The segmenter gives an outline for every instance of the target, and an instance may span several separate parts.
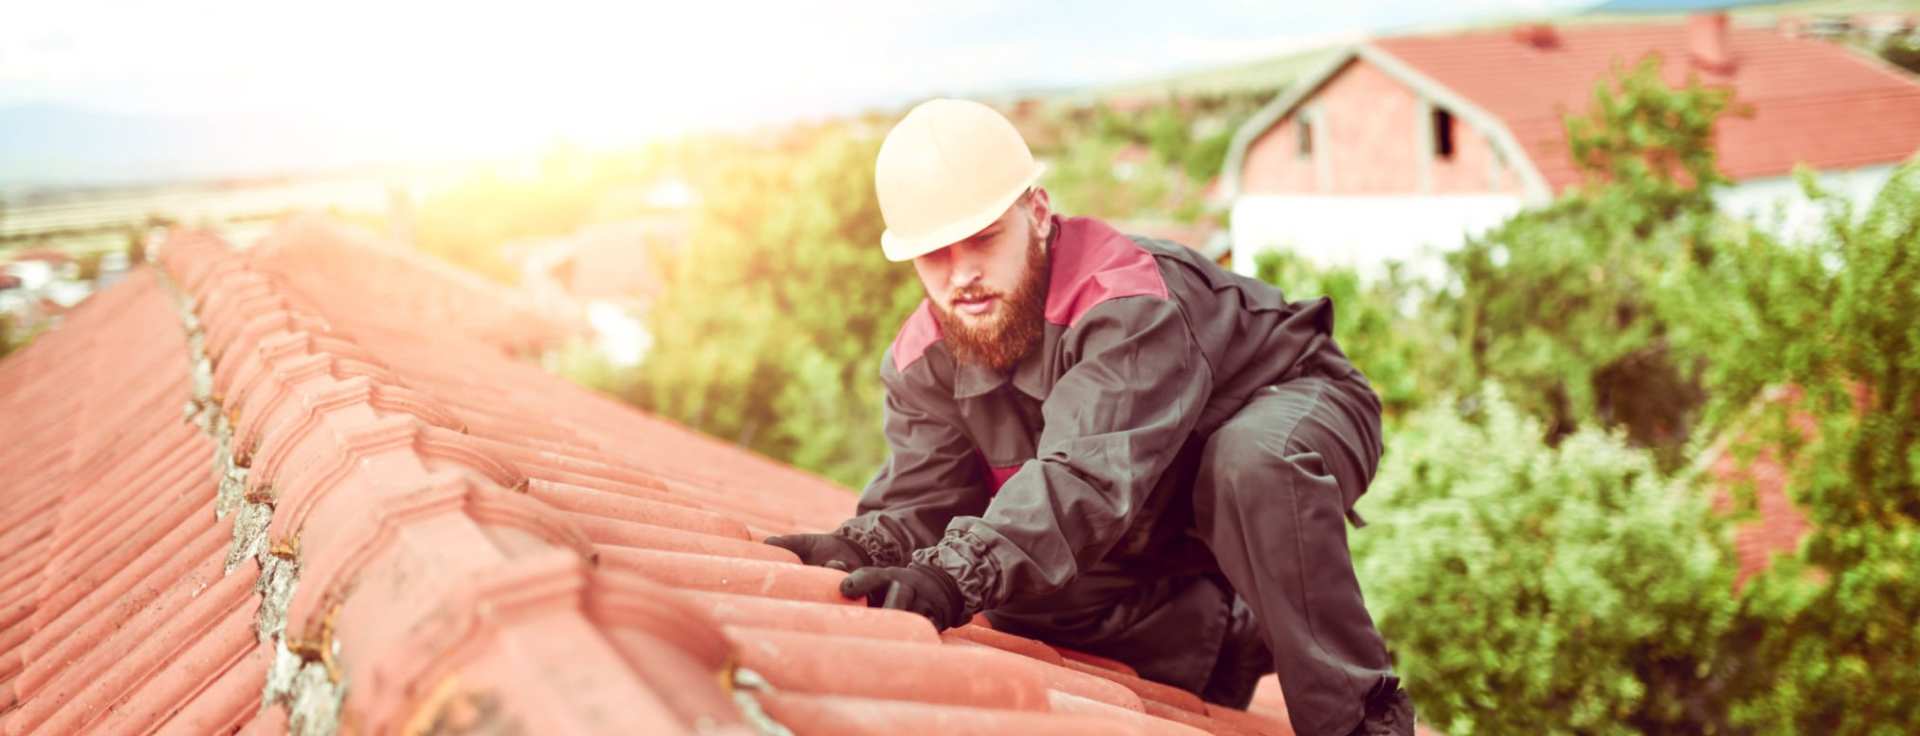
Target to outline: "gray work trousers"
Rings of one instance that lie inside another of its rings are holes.
[[[1363,719],[1367,700],[1395,686],[1385,645],[1364,605],[1347,544],[1347,518],[1376,471],[1381,452],[1379,403],[1361,379],[1308,375],[1261,390],[1241,410],[1206,438],[1192,467],[1190,536],[1211,553],[1211,569],[1187,574],[1150,573],[1104,563],[1078,576],[1066,589],[1040,599],[987,612],[995,627],[1124,661],[1146,677],[1199,693],[1207,686],[1233,618],[1235,599],[1253,614],[1253,622],[1273,659],[1296,734],[1347,734]]]

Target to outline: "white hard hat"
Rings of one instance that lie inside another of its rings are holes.
[[[882,250],[890,261],[909,261],[977,233],[999,218],[1017,198],[1037,181],[1044,167],[1036,163],[1027,144],[1009,120],[987,105],[965,100],[935,99],[917,105],[889,132],[877,155],[875,180],[878,202],[887,228],[882,235]]]

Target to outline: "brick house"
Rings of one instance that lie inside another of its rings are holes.
[[[1565,116],[1587,110],[1596,84],[1650,54],[1659,54],[1668,83],[1680,84],[1694,74],[1705,84],[1730,87],[1751,116],[1723,118],[1716,132],[1721,169],[1736,183],[1721,194],[1721,206],[1794,231],[1816,220],[1819,211],[1799,195],[1791,173],[1802,163],[1818,170],[1827,187],[1861,203],[1874,195],[1898,163],[1920,150],[1920,80],[1876,59],[1834,44],[1760,28],[1730,27],[1726,14],[1696,15],[1683,23],[1547,26],[1380,39],[1356,44],[1257,112],[1236,134],[1225,165],[1223,195],[1230,200],[1235,269],[1251,273],[1255,256],[1268,248],[1299,247],[1317,260],[1365,265],[1417,256],[1426,246],[1446,250],[1527,207],[1543,204],[1580,182],[1566,141]]]

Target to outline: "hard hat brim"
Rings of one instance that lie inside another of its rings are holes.
[[[1045,170],[1045,163],[1036,163],[1032,172],[1024,181],[980,210],[964,218],[927,232],[908,236],[889,229],[882,233],[881,242],[884,255],[891,262],[909,261],[955,243],[982,230],[995,221],[1026,191],[1035,185]]]

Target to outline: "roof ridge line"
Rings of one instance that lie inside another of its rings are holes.
[[[458,704],[428,697],[459,681],[468,690],[558,655],[601,671],[591,684],[490,690],[505,712],[562,724],[616,700],[634,724],[657,724],[665,706],[631,666],[620,660],[580,602],[594,555],[584,533],[559,511],[527,496],[520,471],[464,438],[464,428],[445,407],[400,383],[391,370],[270,274],[252,268],[246,253],[232,251],[214,235],[181,231],[169,234],[159,260],[182,284],[183,319],[206,352],[195,362],[199,421],[239,442],[224,453],[232,465],[222,497],[239,511],[229,565],[252,556],[263,563],[262,585],[273,588],[261,615],[263,642],[278,617],[279,652],[264,684],[264,698],[287,705],[293,731],[332,733],[338,718],[305,719],[313,692],[332,697],[335,716],[351,704],[357,726],[380,732],[437,715],[429,710]],[[539,559],[563,557],[575,562],[535,564],[556,593],[530,599],[541,615],[482,606],[489,636],[477,643],[432,650],[433,639],[417,633],[463,614],[454,603],[523,592],[495,585],[499,576]],[[392,682],[400,655],[435,661],[410,670],[439,682]],[[542,638],[541,647],[499,647],[502,640]],[[304,575],[325,582],[295,590],[295,581]]]

